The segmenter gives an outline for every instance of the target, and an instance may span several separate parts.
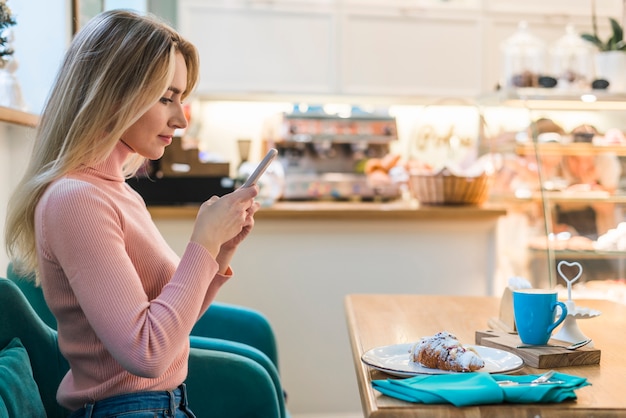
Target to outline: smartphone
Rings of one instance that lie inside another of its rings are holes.
[[[277,155],[278,151],[272,147],[263,159],[244,183],[241,187],[243,188],[248,187],[256,183],[261,176],[266,170],[267,168]]]

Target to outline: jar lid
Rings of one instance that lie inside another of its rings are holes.
[[[590,43],[582,39],[580,35],[577,33],[573,24],[568,24],[565,29],[565,34],[554,42],[550,49],[551,55],[590,55],[593,49]]]
[[[520,21],[517,29],[515,33],[501,43],[501,48],[505,53],[525,55],[540,54],[544,52],[546,48],[545,42],[531,32],[526,21]]]

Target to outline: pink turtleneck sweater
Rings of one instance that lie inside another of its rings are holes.
[[[196,321],[206,310],[220,288],[230,276],[218,274],[218,264],[203,246],[190,242],[181,258],[171,250],[155,226],[142,198],[124,182],[122,164],[132,151],[121,141],[107,160],[93,167],[85,167],[54,182],[47,188],[37,207],[35,216],[36,236],[42,285],[46,301],[57,319],[60,350],[69,362],[71,368],[60,384],[57,395],[58,402],[70,410],[76,410],[87,402],[125,393],[150,390],[172,390],[186,379],[189,348],[189,334]]]

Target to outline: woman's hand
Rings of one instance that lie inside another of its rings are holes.
[[[198,213],[192,234],[191,240],[205,247],[216,259],[223,246],[234,248],[247,236],[254,224],[253,216],[259,205],[254,200],[258,193],[258,186],[237,189],[233,192],[221,197],[214,196],[202,204]]]
[[[239,234],[238,234],[230,240],[221,245],[220,253],[226,250],[231,250],[235,248],[243,241],[253,228],[254,224],[254,215],[258,210],[260,208],[260,204],[258,202],[254,202],[247,210],[246,219],[242,228]]]

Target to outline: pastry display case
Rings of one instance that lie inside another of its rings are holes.
[[[626,299],[625,280],[626,274],[626,140],[625,135],[626,95],[591,93],[587,95],[562,93],[544,89],[521,89],[513,93],[501,93],[498,98],[504,107],[524,108],[528,116],[527,128],[498,142],[504,159],[489,200],[506,206],[509,214],[502,224],[500,233],[502,264],[508,276],[519,276],[528,279],[534,287],[558,287],[565,284],[559,279],[557,265],[562,261],[581,263],[584,272],[574,289],[590,297]]]

